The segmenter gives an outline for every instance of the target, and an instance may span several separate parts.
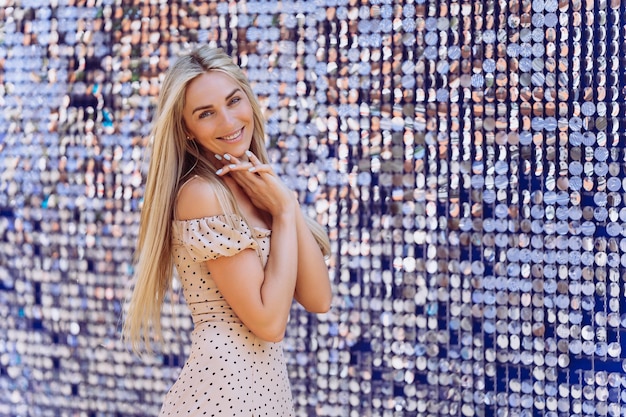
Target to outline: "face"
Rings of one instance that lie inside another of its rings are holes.
[[[209,151],[209,159],[214,159],[213,155],[217,154],[222,155],[226,153],[241,158],[250,147],[254,127],[253,110],[245,93],[233,78],[224,73],[217,71],[211,71],[200,75],[190,82],[185,93],[186,103],[182,113],[189,135]]]

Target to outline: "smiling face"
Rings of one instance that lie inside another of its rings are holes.
[[[239,158],[250,148],[254,127],[253,111],[247,96],[234,79],[221,71],[210,71],[200,75],[190,82],[185,93],[185,105],[183,111],[184,120],[190,137],[192,137],[208,151],[210,160],[214,160],[214,154],[222,155],[227,153]]]

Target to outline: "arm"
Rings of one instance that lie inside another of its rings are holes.
[[[295,288],[298,255],[296,241],[296,231],[293,226],[295,210],[287,210],[279,217],[275,217],[272,223],[271,248],[268,261],[264,270],[256,252],[250,249],[231,257],[223,257],[207,262],[208,268],[221,293],[237,315],[252,332],[262,339],[273,342],[281,341],[284,336]]]
[[[270,198],[277,214],[273,216],[270,253],[268,261],[264,269],[256,251],[247,249],[234,256],[217,258],[206,263],[209,271],[218,288],[235,313],[250,330],[261,339],[274,342],[279,341],[283,338],[294,294],[297,274],[298,251],[297,233],[295,225],[298,208],[297,203],[287,190],[276,188],[272,178],[261,180],[255,177],[256,186]],[[199,179],[193,179],[180,192],[177,207],[179,218],[196,218],[223,213],[213,186]],[[270,185],[269,190],[266,186],[268,181]]]
[[[305,220],[302,212],[299,209],[296,214],[296,222],[298,249],[297,279],[295,291],[295,299],[308,311],[315,313],[322,313],[326,312],[330,309],[332,298],[332,293],[328,271],[323,255]]]

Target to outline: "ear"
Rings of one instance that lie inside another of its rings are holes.
[[[186,128],[185,127],[184,131],[187,140],[195,140],[195,139],[192,133]]]
[[[193,134],[191,133],[190,132],[183,118],[182,123],[182,125],[183,131],[185,135],[187,140],[194,140]]]

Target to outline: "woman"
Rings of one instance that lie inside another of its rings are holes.
[[[136,281],[124,327],[124,334],[137,351],[144,342],[149,349],[152,332],[160,336],[160,313],[165,294],[169,289],[175,265],[194,323],[190,356],[166,397],[160,415],[293,416],[293,404],[281,347],[293,298],[310,312],[325,312],[329,309],[332,295],[324,257],[329,251],[328,237],[320,226],[304,217],[295,196],[281,181],[269,166],[265,146],[264,122],[258,102],[245,76],[229,56],[218,50],[203,46],[177,59],[164,78],[153,130],[153,145],[142,212],[136,259]]]

